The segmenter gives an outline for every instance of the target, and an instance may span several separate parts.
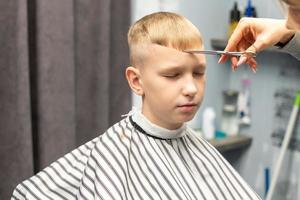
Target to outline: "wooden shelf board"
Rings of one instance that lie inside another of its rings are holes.
[[[250,145],[252,141],[252,139],[250,136],[244,135],[238,135],[236,136],[229,136],[225,138],[220,139],[216,139],[210,140],[209,141],[216,149],[222,153],[229,151],[241,149],[246,147]]]

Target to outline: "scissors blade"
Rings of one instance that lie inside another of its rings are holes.
[[[184,52],[191,53],[207,54],[214,55],[221,55],[220,52],[221,51],[207,50],[200,50],[194,49],[196,50],[184,50]]]
[[[236,56],[240,57],[241,56],[247,54],[253,57],[256,57],[256,53],[248,51],[240,52],[231,52],[223,51],[207,50],[203,50],[194,49],[190,50],[184,50],[184,52],[191,53],[207,54],[212,55],[221,55]]]

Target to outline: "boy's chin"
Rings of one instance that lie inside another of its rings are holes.
[[[177,120],[181,123],[185,123],[191,121],[194,117],[196,113],[188,115],[186,115],[179,118],[181,119]]]

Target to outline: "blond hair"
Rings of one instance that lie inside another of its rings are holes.
[[[203,44],[202,37],[198,29],[189,21],[184,17],[174,13],[168,12],[158,12],[145,16],[133,24],[130,28],[128,32],[128,42],[130,53],[130,60],[132,65],[136,60],[137,52],[136,54],[137,49],[134,47],[141,47],[142,45],[155,44],[173,48],[179,50],[183,50],[197,48],[202,48]]]

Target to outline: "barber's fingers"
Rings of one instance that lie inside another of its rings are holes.
[[[246,50],[247,52],[251,52],[256,53],[260,51],[268,46],[264,40],[262,40],[259,36],[254,42],[253,44],[249,46]]]
[[[237,44],[236,47],[237,51],[242,52],[256,53],[260,51],[262,49],[266,47],[266,46],[264,42],[260,40],[256,40],[252,45],[247,42],[243,41]],[[252,57],[249,55],[241,56],[238,62],[236,63],[237,65],[238,66],[242,64],[246,63],[247,59],[244,57]],[[218,63],[222,63],[226,61],[228,59],[228,55],[225,55],[223,54],[218,61]],[[224,51],[226,51],[225,49]]]
[[[230,58],[231,60],[231,64],[232,62],[231,67],[232,71],[234,71],[238,68],[237,67],[238,58],[234,56]]]
[[[236,68],[242,64],[246,63],[249,57],[249,55],[247,54],[243,54],[245,55],[240,56],[237,63],[236,64],[235,68]],[[245,52],[245,51],[248,47],[250,45],[245,42],[241,43],[239,43],[237,47],[239,52]]]
[[[252,54],[246,54],[242,56],[238,60],[236,68],[237,67],[243,64],[247,63],[254,72],[256,71],[257,64],[255,60],[251,55]],[[249,47],[248,48],[243,45],[244,46],[241,46],[239,50],[242,51],[254,53],[257,53],[261,47],[263,42],[257,41]]]
[[[236,67],[237,67],[243,64],[247,63],[248,59],[249,58],[245,55],[241,55],[243,56],[240,56],[236,65]]]
[[[218,61],[219,64],[225,62],[226,61],[228,57],[227,56],[223,54],[224,55],[221,55]]]
[[[240,56],[238,62],[237,61],[237,65],[236,67],[242,64],[246,63],[249,57],[247,54],[243,54],[245,55]],[[240,43],[238,46],[238,51],[240,52],[244,52],[247,48],[249,45],[250,44],[246,44],[244,41],[244,43]]]
[[[235,51],[242,40],[243,40],[244,36],[244,32],[247,28],[248,27],[246,21],[242,19],[240,21],[230,37],[228,41],[227,45],[224,50],[225,51]]]
[[[234,58],[236,59],[231,58],[232,64],[232,69],[233,71],[237,70],[238,67],[243,64],[248,64],[251,69],[255,74],[257,70],[257,63],[256,61],[252,56],[248,55],[244,55],[239,58],[235,57]]]
[[[254,58],[251,55],[253,54],[247,54],[247,53],[241,56],[240,56],[237,62],[232,63],[232,67],[234,71],[238,68],[238,66],[242,65],[243,64],[248,64],[252,71],[255,72],[256,72],[257,68],[257,64]],[[255,53],[257,51],[247,48],[250,45],[246,43],[240,43],[238,46],[238,51],[243,52],[247,51]]]
[[[256,60],[252,57],[248,59],[247,62],[247,63],[253,72],[256,73],[257,69],[257,64]]]
[[[226,46],[224,50],[225,51],[236,51],[239,44],[243,39],[244,35],[244,31],[246,30],[248,26],[246,20],[243,19],[245,18],[242,18],[235,29],[230,37]],[[229,58],[228,55],[222,55],[219,60],[218,63],[222,63],[226,61]]]

